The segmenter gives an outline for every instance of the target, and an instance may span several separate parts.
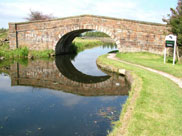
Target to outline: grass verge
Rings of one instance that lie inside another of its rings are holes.
[[[104,43],[98,40],[88,39],[75,38],[74,42],[73,40],[73,45],[71,46],[74,46],[70,48],[73,48],[76,52],[80,52],[86,49],[88,49],[99,46],[103,44]]]
[[[4,57],[6,60],[9,59],[27,58],[29,57],[32,58],[49,58],[52,56],[50,55],[54,53],[54,51],[52,50],[36,51],[30,50],[26,47],[18,48],[14,50],[12,50],[9,48],[9,44],[7,43],[3,44],[5,45],[0,46],[0,57]]]
[[[18,58],[23,57],[27,57],[29,52],[29,51],[26,47],[22,48],[19,48],[14,50],[10,50],[9,48],[9,44],[7,43],[1,46],[0,47],[0,57],[4,57],[6,59]]]
[[[148,67],[165,72],[173,75],[180,78],[182,77],[182,64],[178,64],[178,62],[174,67],[172,64],[172,57],[167,57],[167,62],[168,63],[164,64],[163,56],[158,55],[150,53],[143,53],[139,52],[141,53],[117,53],[117,57],[128,62],[134,63],[137,64]]]
[[[5,39],[8,37],[8,30],[3,28],[1,28],[0,31],[0,40]]]
[[[114,43],[109,43],[94,39],[83,39],[78,37],[74,39],[72,47],[71,48],[75,51],[73,52],[77,52],[77,53],[82,51],[86,49],[90,49],[95,47],[103,45],[104,47],[108,47],[108,46],[110,47],[115,45],[116,46]]]
[[[130,105],[133,103],[131,102],[134,92],[135,94],[135,86],[131,91],[128,100],[124,106],[119,120],[114,127],[112,132],[108,135],[113,136],[118,136],[122,134],[121,128],[125,127],[124,135],[131,136],[135,135],[136,136],[180,136],[182,131],[182,104],[181,106],[182,100],[182,89],[177,85],[170,80],[162,76],[140,68],[126,64],[120,63],[120,62],[108,59],[106,55],[99,57],[97,63],[100,63],[109,67],[117,68],[118,69],[123,68],[135,74],[140,78],[142,82],[138,97],[136,100],[134,105]],[[126,115],[129,106],[133,106],[133,110],[128,119],[123,121],[123,119]],[[122,125],[127,121],[127,127]],[[136,81],[140,79],[135,78]]]
[[[54,54],[54,51],[52,50],[48,50],[38,51],[30,50],[29,52],[29,56],[33,56],[35,58],[49,58],[53,55],[50,54]]]

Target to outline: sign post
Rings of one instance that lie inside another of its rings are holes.
[[[175,39],[174,47],[173,60],[173,65],[175,65],[176,55],[176,49],[177,43],[176,45],[176,41]]]
[[[164,55],[164,63],[166,63],[166,59],[167,49],[165,46]]]
[[[176,55],[176,49],[177,43],[176,45],[177,40],[177,36],[171,35],[167,35],[169,36],[166,36],[165,40],[165,44],[164,57],[164,63],[166,63],[167,47],[168,48],[174,48],[173,55],[173,65],[175,65]]]

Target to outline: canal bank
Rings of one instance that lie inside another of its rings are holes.
[[[128,91],[130,88],[127,81],[124,76],[118,76],[118,75],[100,71],[97,67],[95,62],[97,57],[110,51],[116,50],[116,46],[110,46],[109,40],[103,39],[86,39],[76,38],[72,45],[77,48],[76,53],[78,54],[56,56],[54,62],[54,57],[50,58],[52,52],[42,51],[30,51],[26,48],[21,48],[14,50],[10,50],[8,43],[1,46],[0,54],[5,56],[4,60],[0,61],[0,66],[4,67],[0,69],[0,80],[2,84],[0,84],[1,109],[0,118],[0,135],[37,135],[35,134],[44,135],[77,135],[84,136],[88,135],[99,136],[104,136],[108,134],[108,131],[111,131],[111,122],[118,120],[122,106],[128,97]],[[16,123],[16,118],[19,118],[18,125]],[[11,101],[16,101],[15,103],[11,103]],[[23,102],[25,106],[21,105]],[[96,47],[102,45],[102,47]]]
[[[122,106],[128,98],[128,92],[130,88],[127,83],[124,76],[120,76],[118,75],[100,71],[96,64],[96,59],[101,55],[117,49],[110,47],[101,46],[90,49],[87,49],[77,54],[56,56],[56,59],[44,59],[46,60],[38,59],[30,60],[17,62],[15,61],[0,69],[0,108],[2,112],[0,114],[0,135],[15,135],[13,136],[26,135],[32,136],[35,135],[52,135],[57,136],[61,135],[65,136],[67,135],[72,136],[76,135],[85,136],[106,136],[112,127],[112,122],[118,120]]]
[[[154,136],[158,135],[163,136],[169,135],[171,136],[175,135],[176,136],[180,136],[182,129],[181,125],[182,121],[181,119],[182,117],[181,113],[182,105],[181,106],[182,100],[182,89],[177,85],[170,80],[162,76],[132,65],[122,63],[115,60],[108,59],[106,54],[98,58],[97,63],[99,66],[112,71],[115,69],[114,71],[121,69],[121,68],[131,72],[134,78],[134,82],[135,86],[133,85],[126,103],[120,115],[120,119],[115,125],[112,132],[108,135],[112,136],[127,135],[131,136],[136,135],[145,136],[147,135]]]

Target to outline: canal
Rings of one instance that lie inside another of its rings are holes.
[[[100,46],[91,49],[87,49],[75,55],[64,55],[58,56],[53,60],[27,60],[23,63],[17,62],[12,63],[5,67],[0,67],[0,136],[106,136],[112,128],[112,122],[118,120],[122,107],[128,96],[129,86],[125,78],[125,77],[110,73],[105,72],[99,69],[96,64],[96,59],[101,55],[116,49],[115,47]]]

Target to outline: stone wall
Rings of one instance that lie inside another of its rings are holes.
[[[165,37],[164,33],[167,32],[166,26],[161,24],[137,21],[122,19],[112,18],[99,16],[87,15],[78,16],[58,19],[44,21],[27,22],[19,23],[9,23],[9,30],[10,48],[15,49],[17,43],[19,47],[26,46],[32,50],[38,50],[51,49],[55,50],[57,44],[64,35],[70,32],[80,30],[96,30],[107,34],[115,41],[120,52],[128,52],[145,51],[160,54],[162,54],[164,47]]]

